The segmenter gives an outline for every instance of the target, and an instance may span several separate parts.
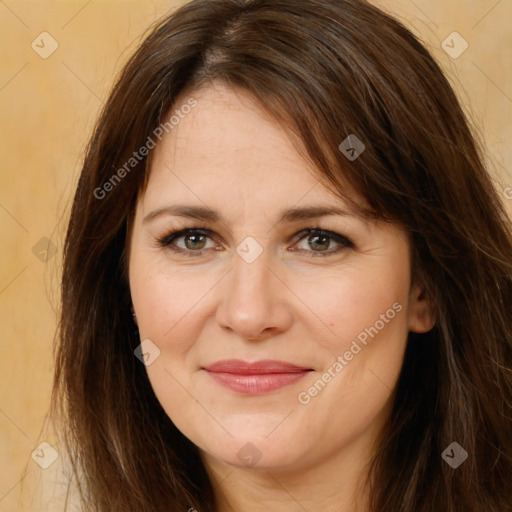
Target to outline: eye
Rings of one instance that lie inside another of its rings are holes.
[[[169,233],[159,239],[158,240],[158,244],[163,247],[167,247],[176,252],[191,256],[201,255],[203,250],[214,249],[218,250],[218,246],[211,238],[211,234],[210,230],[193,228],[176,231]],[[210,245],[208,245],[208,240],[212,241]]]
[[[323,257],[336,254],[348,248],[354,248],[354,244],[346,237],[338,233],[317,228],[308,228],[296,234],[293,238],[296,242],[289,250],[299,252],[306,253],[310,256],[315,257],[319,256]],[[168,248],[177,253],[187,256],[200,256],[207,250],[223,250],[213,239],[213,233],[209,230],[205,228],[189,228],[187,229],[177,230],[160,237],[157,241],[159,246]]]
[[[354,244],[346,237],[338,233],[324,230],[320,228],[309,228],[296,235],[295,239],[298,239],[299,244],[289,250],[294,251],[312,253],[312,257],[321,256],[321,257],[336,254],[347,248],[354,248]]]

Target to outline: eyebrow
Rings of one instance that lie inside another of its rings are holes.
[[[146,215],[143,220],[143,224],[147,224],[157,218],[165,215],[182,217],[206,221],[217,222],[221,222],[227,225],[226,221],[220,213],[208,207],[191,205],[177,204],[163,207],[155,210]],[[290,223],[296,221],[312,219],[332,215],[348,216],[355,215],[342,207],[332,206],[328,206],[312,205],[304,207],[296,207],[284,210],[281,214],[276,224],[283,223]]]

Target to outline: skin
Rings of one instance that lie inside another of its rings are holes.
[[[394,226],[349,215],[336,215],[277,223],[283,209],[313,205],[344,207],[343,201],[322,184],[320,173],[299,154],[289,133],[274,120],[246,93],[214,84],[178,98],[176,105],[184,104],[191,96],[199,103],[154,149],[147,189],[138,201],[130,244],[130,288],[141,339],[151,339],[161,353],[146,369],[153,389],[170,419],[198,448],[214,484],[219,511],[363,510],[367,496],[361,486],[367,465],[383,425],[389,417],[393,391],[400,371],[409,331],[426,332],[434,323],[421,287],[410,281],[410,244],[406,234]],[[314,369],[299,382],[263,395],[241,395],[218,385],[201,367],[219,360],[234,358],[252,361],[273,358]],[[347,364],[332,380],[305,405],[298,401],[298,394],[308,390],[365,329],[370,327],[397,302],[402,308]],[[153,211],[177,203],[208,207],[222,215],[224,222],[207,221],[162,214],[145,223],[143,219]],[[196,255],[182,255],[158,244],[158,238],[184,228],[205,228],[214,233],[205,239],[181,236],[173,245]],[[355,244],[346,248],[334,239],[318,242],[307,235],[296,241],[292,236],[307,228],[320,228],[344,235]],[[248,264],[235,250],[250,235],[263,249],[256,261]],[[236,454],[249,442],[252,455],[261,457],[254,466],[245,464]]]

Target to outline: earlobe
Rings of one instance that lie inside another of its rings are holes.
[[[424,333],[429,331],[435,326],[435,316],[430,305],[423,287],[418,285],[414,285],[411,290],[409,305],[409,330],[418,333]]]
[[[136,314],[135,315],[133,304],[130,308],[132,314],[133,320],[135,324],[136,325],[138,326]]]

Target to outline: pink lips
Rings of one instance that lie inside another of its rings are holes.
[[[303,378],[312,369],[298,366],[288,363],[280,361],[268,360],[263,360],[251,363],[235,359],[230,360],[219,361],[203,368],[214,380],[223,386],[233,391],[243,394],[261,394],[273,391],[294,383]]]

